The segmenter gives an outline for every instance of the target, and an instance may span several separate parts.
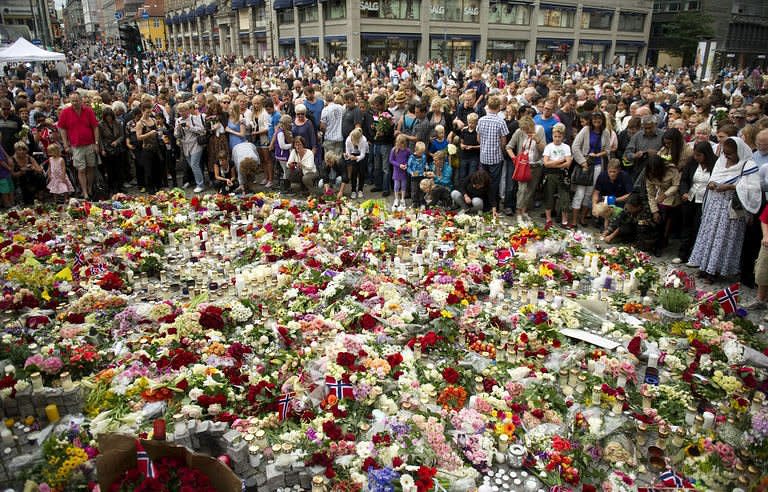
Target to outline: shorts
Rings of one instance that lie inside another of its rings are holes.
[[[4,178],[0,179],[0,194],[5,194],[12,193],[14,190],[13,182],[12,178],[8,177],[10,178]]]
[[[95,145],[86,145],[84,146],[72,147],[73,164],[76,169],[81,170],[87,167],[95,168],[97,165],[97,155],[95,149]]]
[[[768,248],[761,245],[760,251],[758,257],[756,261],[754,270],[755,278],[755,283],[759,286],[764,286],[768,285]]]

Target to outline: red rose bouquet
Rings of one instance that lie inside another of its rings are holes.
[[[111,485],[110,492],[134,492],[138,491],[167,492],[175,491],[184,492],[216,492],[208,477],[202,471],[187,467],[181,459],[170,457],[163,457],[151,463],[152,472],[150,477],[138,467],[127,470],[122,476]]]

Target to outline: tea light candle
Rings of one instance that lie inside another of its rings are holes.
[[[73,385],[70,374],[69,372],[63,372],[60,376],[60,380],[62,388],[66,391],[73,389]]]
[[[10,365],[5,366],[4,371],[6,376],[14,376],[16,371],[14,366],[12,364],[8,364]]]
[[[592,387],[592,405],[594,406],[598,406],[601,404],[602,394],[602,390],[601,386],[597,385]]]
[[[592,416],[587,421],[589,428],[589,432],[592,434],[596,434],[600,431],[602,424],[602,419],[598,416]]]
[[[48,404],[45,408],[46,417],[50,423],[55,423],[59,421],[60,417],[58,409],[55,404]]]
[[[498,439],[498,450],[502,453],[506,453],[507,450],[509,445],[509,437],[505,434],[501,434]]]
[[[10,446],[14,444],[13,434],[10,430],[6,429],[3,429],[0,433],[0,438],[2,441],[3,446]]]

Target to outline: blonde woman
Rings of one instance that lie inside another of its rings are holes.
[[[343,196],[345,185],[350,182],[351,190],[351,198],[363,198],[364,171],[364,162],[369,149],[367,140],[363,133],[361,128],[355,128],[349,135],[346,140],[344,158],[347,171],[346,176],[346,180],[343,180],[338,195]]]
[[[292,127],[293,121],[290,115],[285,114],[280,119],[275,135],[275,144],[274,146],[275,158],[278,162],[282,170],[281,183],[281,188],[284,192],[290,190],[290,183],[288,180],[288,169],[287,164],[293,145],[293,138]]]
[[[534,193],[542,177],[543,171],[542,152],[547,144],[543,127],[535,124],[531,116],[524,116],[519,121],[519,128],[512,136],[506,147],[506,152],[514,163],[517,155],[524,152],[528,154],[528,159],[531,170],[531,178],[528,182],[517,181],[518,187],[516,205],[517,224],[532,223],[532,218],[526,213],[533,199]],[[506,210],[506,214],[511,215],[511,210]],[[506,185],[511,186],[512,182]]]
[[[236,145],[247,141],[246,136],[246,130],[244,120],[241,114],[239,103],[230,103],[229,116],[225,130],[228,135],[230,152]]]

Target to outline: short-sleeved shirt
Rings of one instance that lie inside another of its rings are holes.
[[[599,191],[602,196],[613,196],[620,197],[632,192],[633,186],[630,176],[625,171],[620,171],[615,181],[611,181],[606,171],[603,171],[598,177],[595,186],[595,190]]]
[[[98,122],[92,109],[88,106],[82,105],[81,110],[79,114],[70,106],[63,109],[60,114],[58,123],[58,127],[66,131],[69,142],[72,147],[78,147],[96,144],[94,137],[94,128],[98,127]]]
[[[477,130],[480,142],[480,163],[486,165],[492,165],[501,163],[504,159],[502,152],[501,142],[501,138],[507,136],[509,131],[505,122],[498,114],[491,113],[479,119]]]
[[[534,123],[543,127],[544,129],[546,142],[549,143],[553,142],[552,131],[554,126],[559,123],[559,119],[557,115],[553,114],[550,118],[544,119],[541,114],[534,117]]]
[[[362,127],[363,123],[363,114],[359,107],[355,107],[351,109],[347,108],[346,107],[343,114],[341,127],[342,129],[342,138],[345,140],[358,124]]]
[[[553,143],[548,143],[545,147],[543,151],[543,156],[548,157],[553,160],[559,160],[571,156],[571,151],[570,146],[564,143],[557,145]]]

